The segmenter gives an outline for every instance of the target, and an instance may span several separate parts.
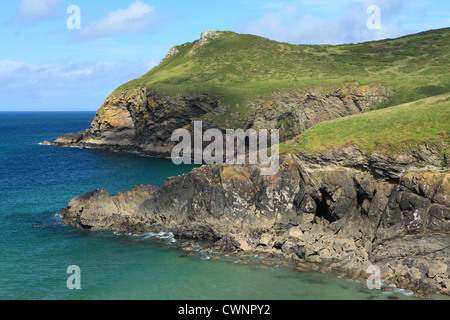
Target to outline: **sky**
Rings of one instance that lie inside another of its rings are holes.
[[[202,31],[209,30],[230,31],[253,34],[279,41],[297,44],[334,44],[353,43],[390,38],[450,26],[450,0],[293,0],[285,1],[263,0],[229,0],[225,1],[189,0],[89,0],[8,0],[0,3],[0,111],[94,111],[99,108],[110,93],[120,85],[144,74],[159,64],[171,47],[199,39]]]

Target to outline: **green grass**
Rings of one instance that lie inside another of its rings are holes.
[[[143,76],[123,85],[113,92],[112,96],[122,93],[132,94],[137,86],[146,86],[150,92],[161,96],[183,93],[208,93],[216,96],[233,111],[246,100],[269,94],[274,91],[295,88],[323,88],[343,86],[351,82],[357,82],[359,86],[379,84],[391,87],[398,93],[392,99],[375,107],[380,108],[412,101],[443,93],[450,92],[450,27],[395,39],[335,46],[319,45],[296,45],[281,43],[257,36],[224,32],[220,32],[220,37],[200,48],[198,41],[178,46],[179,53],[166,60]],[[188,54],[194,49],[195,55]]]
[[[280,145],[281,154],[301,152],[315,153],[336,147],[345,147],[356,144],[360,149],[368,154],[375,152],[387,155],[393,155],[401,152],[420,148],[423,144],[439,146],[442,150],[443,161],[450,159],[450,93],[396,106],[391,108],[372,111],[331,121],[323,122],[304,132],[295,138]]]

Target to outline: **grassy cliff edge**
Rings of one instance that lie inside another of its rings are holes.
[[[442,166],[447,166],[450,159],[450,93],[438,96],[427,98],[393,107],[364,113],[331,121],[322,122],[291,140],[282,144],[280,149],[282,153],[291,153],[300,151],[310,153],[322,152],[330,148],[344,148],[355,144],[361,150],[368,154],[375,152],[383,154],[387,156],[418,149],[425,145],[434,146],[440,149],[442,153]]]
[[[211,94],[215,95],[226,105],[233,108],[243,101],[270,94],[275,91],[297,88],[320,88],[325,92],[350,83],[356,83],[360,86],[381,84],[393,88],[397,95],[378,107],[395,105],[445,93],[450,91],[450,27],[397,38],[356,44],[332,45],[295,45],[277,42],[257,36],[230,32],[211,32],[202,34],[202,39],[172,48],[169,55],[159,65],[144,75],[121,86],[113,92],[112,97],[125,92],[132,95],[137,87],[146,87],[153,93],[163,96],[186,93]]]

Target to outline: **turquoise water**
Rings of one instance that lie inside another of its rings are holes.
[[[142,157],[136,154],[41,146],[39,142],[53,140],[63,133],[80,131],[88,128],[95,113],[0,113],[0,299],[65,299],[221,299],[266,299],[411,299],[412,297],[399,292],[389,293],[368,290],[363,283],[352,282],[319,273],[298,273],[289,269],[275,266],[262,269],[258,263],[240,264],[230,257],[220,256],[221,260],[212,260],[203,252],[187,258],[176,248],[177,242],[170,237],[151,235],[142,236],[120,235],[113,232],[96,232],[79,230],[63,225],[57,213],[74,197],[99,188],[106,188],[112,193],[130,189],[137,184],[151,184],[160,186],[168,176],[178,175],[193,170],[188,166],[174,166],[171,161]],[[68,277],[67,268],[72,265],[80,266],[81,273],[81,290],[68,290],[66,283]]]

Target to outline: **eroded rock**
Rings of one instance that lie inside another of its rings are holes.
[[[259,166],[231,166],[211,165],[195,169],[189,174],[168,179],[161,188],[140,186],[112,197],[106,190],[99,190],[74,199],[61,213],[64,222],[81,228],[122,230],[130,232],[171,232],[178,238],[209,241],[213,243],[202,250],[227,253],[254,252],[280,256],[289,261],[306,261],[316,264],[330,263],[328,269],[346,273],[351,277],[362,277],[371,264],[380,266],[385,276],[398,285],[426,292],[425,287],[436,292],[445,292],[449,283],[448,272],[450,252],[448,221],[448,207],[444,202],[448,190],[438,185],[431,187],[427,177],[433,177],[428,173],[421,172],[411,173],[397,183],[374,178],[369,172],[341,167],[306,168],[301,160],[289,157],[274,176],[261,176]],[[439,180],[447,180],[449,175],[441,171]]]

